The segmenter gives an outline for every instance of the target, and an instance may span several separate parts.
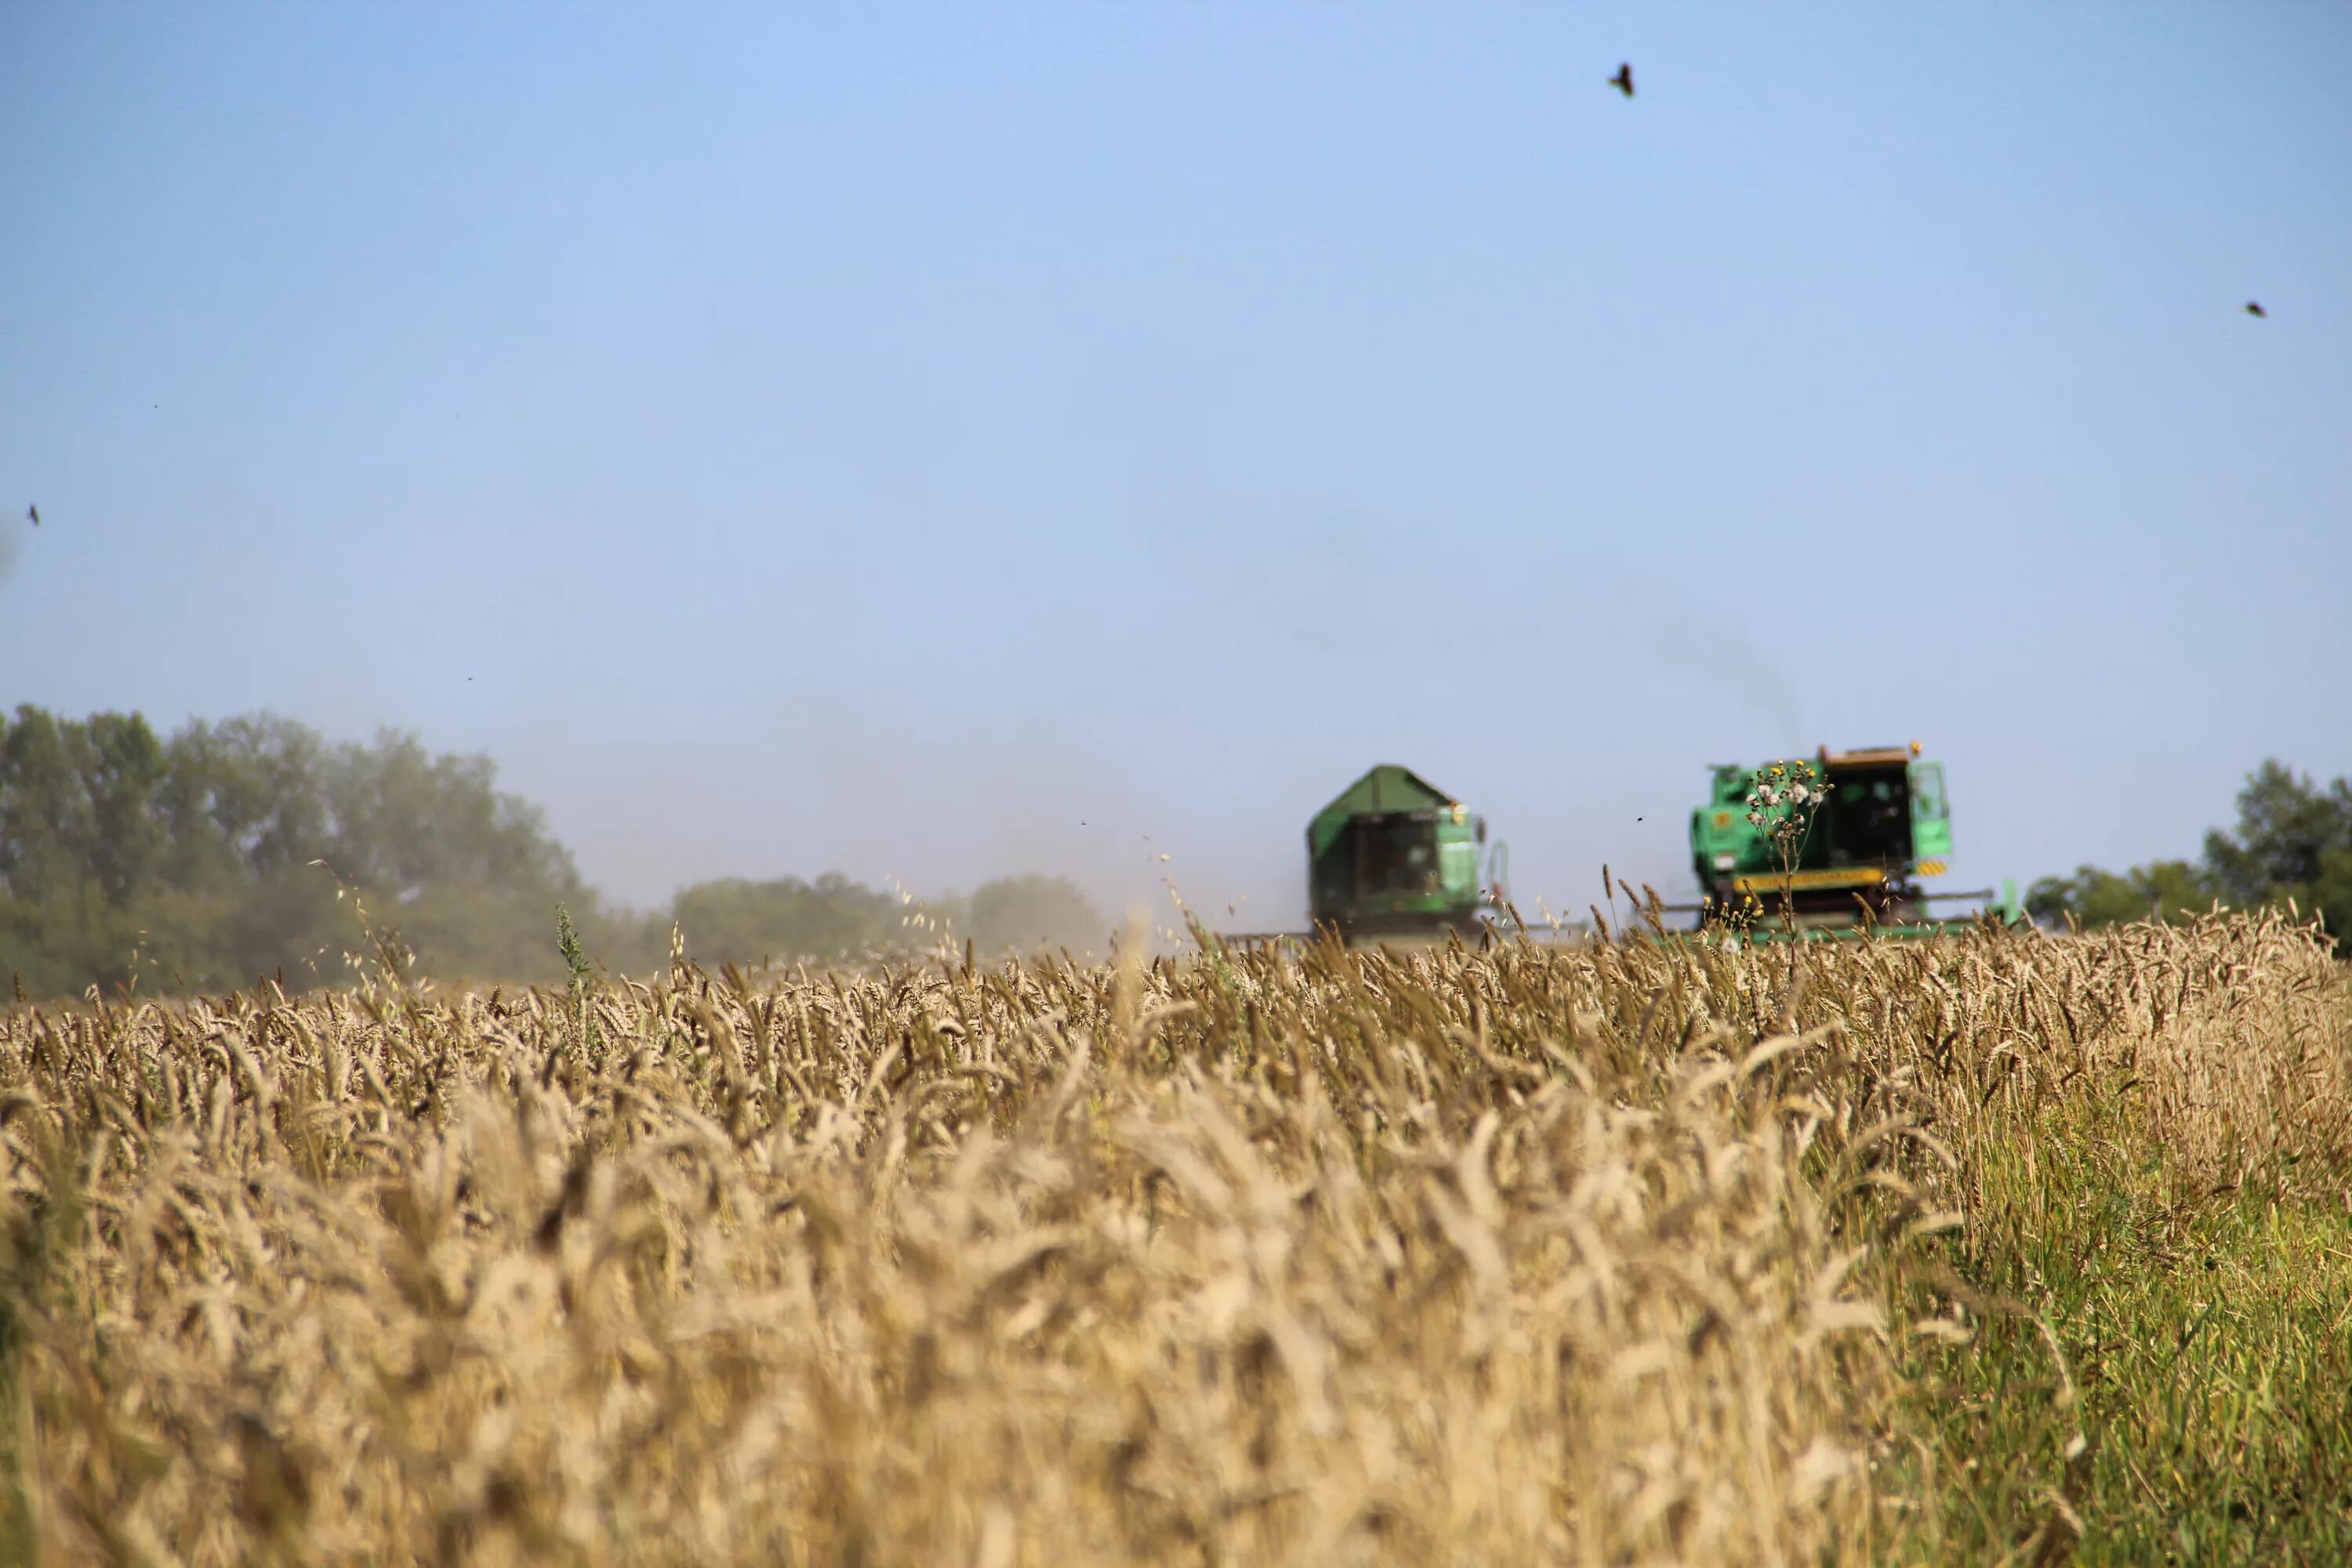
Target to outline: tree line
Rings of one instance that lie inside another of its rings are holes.
[[[1104,945],[1108,926],[1078,889],[1058,878],[1002,878],[966,895],[912,900],[839,876],[707,881],[680,890],[668,908],[645,915],[612,907],[588,886],[535,805],[500,789],[488,756],[429,753],[415,734],[384,730],[371,743],[332,742],[301,723],[267,713],[186,725],[163,737],[138,712],[65,719],[28,704],[0,719],[0,966],[21,996],[236,989],[267,975],[291,988],[349,979],[354,956],[444,977],[521,981],[560,978],[554,909],[564,906],[588,951],[616,970],[649,968],[666,958],[674,922],[696,958],[709,963],[846,959],[970,940],[982,951]]]
[[[2234,831],[2209,831],[2200,860],[2160,859],[2118,873],[2085,865],[2069,876],[2041,879],[2028,890],[2027,909],[2036,920],[2053,924],[2070,917],[2086,927],[2147,920],[2175,922],[2209,910],[2215,903],[2242,908],[2292,905],[2306,916],[2319,915],[2341,954],[2352,952],[2352,779],[2338,777],[2324,788],[2273,759],[2266,761],[2250,776],[2237,799],[2239,820]]]
[[[348,979],[355,957],[454,979],[551,981],[565,973],[553,940],[555,907],[565,907],[589,952],[622,972],[658,965],[676,925],[697,958],[711,963],[846,960],[971,941],[979,951],[1103,948],[1108,923],[1066,880],[1032,876],[997,879],[970,893],[919,900],[865,886],[839,874],[699,882],[651,914],[614,909],[588,886],[535,805],[499,788],[488,756],[429,753],[414,734],[384,730],[371,743],[331,742],[303,724],[265,712],[158,734],[138,712],[62,719],[29,704],[0,721],[0,967],[21,995],[236,989],[268,975],[290,988]],[[2157,860],[2119,873],[2087,865],[2032,885],[2026,906],[2043,923],[2182,920],[2212,907],[2288,904],[2321,917],[2342,952],[2352,949],[2352,779],[2320,786],[2271,759],[2246,780],[2235,830],[2210,832],[2200,860]]]

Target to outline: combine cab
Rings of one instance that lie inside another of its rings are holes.
[[[1992,898],[1990,894],[1936,895],[1922,891],[1917,879],[1945,872],[1953,845],[1941,763],[1920,760],[1916,743],[1834,753],[1822,747],[1816,763],[1832,789],[1798,845],[1792,868],[1784,868],[1779,846],[1748,818],[1748,795],[1756,787],[1757,771],[1734,765],[1715,768],[1710,802],[1694,812],[1690,832],[1695,872],[1704,894],[1701,923],[1749,921],[1780,915],[1784,888],[1797,925],[1811,931],[1873,926],[1900,931],[1935,929],[1926,908],[1932,898]],[[2005,916],[2014,899],[2006,894],[1997,902]]]
[[[1384,764],[1372,768],[1315,816],[1307,831],[1310,912],[1316,928],[1334,930],[1344,939],[1441,935],[1451,929],[1473,935],[1480,929],[1479,848],[1486,837],[1486,823],[1459,802],[1402,766]]]

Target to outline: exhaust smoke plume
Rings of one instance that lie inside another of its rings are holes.
[[[1662,620],[1653,623],[1650,638],[1653,656],[1662,668],[1697,679],[1740,701],[1750,711],[1769,721],[1781,744],[1799,753],[1808,745],[1805,727],[1790,686],[1773,658],[1735,631],[1714,626],[1673,625]]]

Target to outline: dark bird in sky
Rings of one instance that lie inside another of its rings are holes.
[[[2266,318],[2267,313],[2259,302],[2249,301],[2244,308],[2246,313],[2258,318]]]
[[[1629,99],[1634,96],[1634,89],[1631,63],[1622,63],[1615,76],[1608,79],[1608,84],[1619,89],[1622,95]]]
[[[40,519],[37,505],[33,506],[28,506],[27,516],[30,521],[37,527],[40,525]]]

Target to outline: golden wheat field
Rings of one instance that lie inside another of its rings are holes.
[[[1990,931],[1931,942],[1728,952],[1658,940],[1382,954],[1339,950],[973,966],[950,960],[858,974],[715,976],[679,957],[656,978],[520,993],[362,989],[13,1011],[0,1026],[5,1552],[34,1563],[772,1563],[815,1564],[1733,1563],[1969,1560],[1936,1498],[1960,1463],[1921,1415],[1923,1354],[1963,1366],[1989,1323],[2037,1319],[1971,1271],[1991,1176],[2070,1127],[2158,1152],[2167,1190],[2338,1204],[2352,1139],[2352,1026],[2341,972],[2307,933],[2269,915],[2062,938]],[[2080,1438],[2040,1458],[2045,1488],[2001,1521],[2012,1562],[2055,1563],[2097,1534]],[[2031,1397],[2071,1424],[2082,1361],[2041,1325],[2050,1352]]]

